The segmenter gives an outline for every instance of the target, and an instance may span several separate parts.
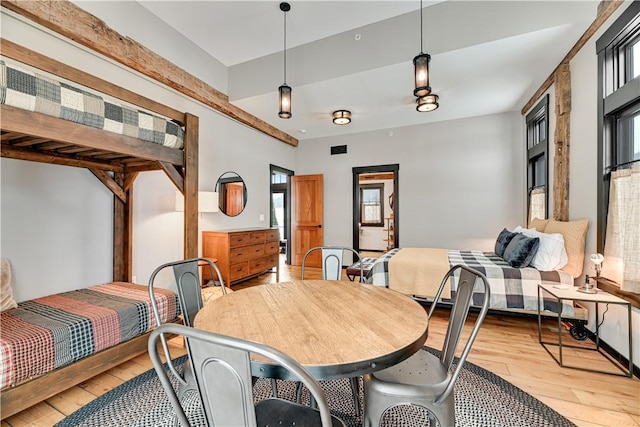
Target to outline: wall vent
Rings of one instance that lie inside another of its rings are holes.
[[[331,146],[331,155],[342,154],[346,154],[347,152],[347,145],[341,145],[339,146]]]

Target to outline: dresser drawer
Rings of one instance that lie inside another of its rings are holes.
[[[251,244],[251,242],[250,237],[251,233],[233,233],[235,234],[230,234],[229,237],[230,247],[237,247],[246,246],[250,244]]]
[[[249,274],[249,262],[243,262],[239,263],[230,265],[229,277],[229,281],[233,282],[234,281],[243,278]]]
[[[230,254],[230,263],[235,263],[252,259],[263,256],[265,254],[264,249],[264,244],[257,244],[259,245],[254,245],[231,249]]]
[[[271,268],[277,265],[278,255],[271,255],[265,256],[260,258],[249,261],[249,274],[255,274],[260,272]]]
[[[264,243],[265,241],[265,233],[264,231],[261,231],[257,232],[251,232],[249,237],[250,241],[251,244],[255,244]]]
[[[277,243],[280,239],[279,238],[279,230],[268,230],[265,232],[266,236],[266,240],[267,242],[271,242],[276,241]]]
[[[269,242],[265,243],[264,248],[264,253],[265,255],[276,254],[279,252],[279,242],[275,241],[276,242]]]

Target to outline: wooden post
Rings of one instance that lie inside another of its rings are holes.
[[[132,242],[133,238],[132,229],[133,222],[132,218],[133,212],[133,182],[138,173],[115,173],[114,180],[125,190],[126,198],[126,202],[114,195],[113,242],[113,281],[119,281],[132,282]]]
[[[553,193],[553,216],[556,220],[565,221],[569,220],[569,205],[570,133],[571,93],[571,83],[569,62],[565,62],[558,67],[554,75],[555,85],[555,107],[556,113],[555,140],[554,172]]]
[[[186,130],[184,138],[184,181],[183,192],[185,199],[184,228],[184,255],[185,259],[193,258],[198,256],[198,180],[199,126],[199,118],[186,112],[185,117]]]

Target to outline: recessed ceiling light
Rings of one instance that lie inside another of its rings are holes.
[[[308,131],[305,129],[300,129],[299,132],[303,134],[304,134]]]

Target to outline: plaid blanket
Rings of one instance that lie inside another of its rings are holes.
[[[105,100],[101,97],[70,85],[5,62],[0,59],[0,103],[31,111],[37,112],[100,129],[179,149],[183,148],[184,131],[181,126],[170,120]]]
[[[18,307],[0,313],[0,386],[4,388],[64,366],[144,333],[155,327],[147,286],[118,282],[114,282],[36,299],[19,303]],[[179,313],[178,296],[169,290],[156,289],[156,297],[162,321],[167,322],[176,318]]]
[[[540,271],[530,267],[518,269],[512,267],[500,257],[493,253],[477,251],[470,251],[448,250],[449,266],[461,264],[480,271],[487,277],[491,290],[490,308],[497,309],[520,309],[537,311],[538,295],[538,284],[559,284],[573,286],[573,278],[568,274],[562,271]],[[389,281],[388,267],[389,259],[401,249],[397,248],[384,254],[372,267],[365,281],[368,283],[393,289],[393,284]],[[544,297],[541,309],[556,312],[558,308],[556,300],[548,297]],[[570,318],[575,315],[572,302],[563,302],[562,313]],[[454,277],[451,284],[452,299],[457,288],[457,277]],[[476,306],[481,304],[481,295],[476,295],[473,302]]]

